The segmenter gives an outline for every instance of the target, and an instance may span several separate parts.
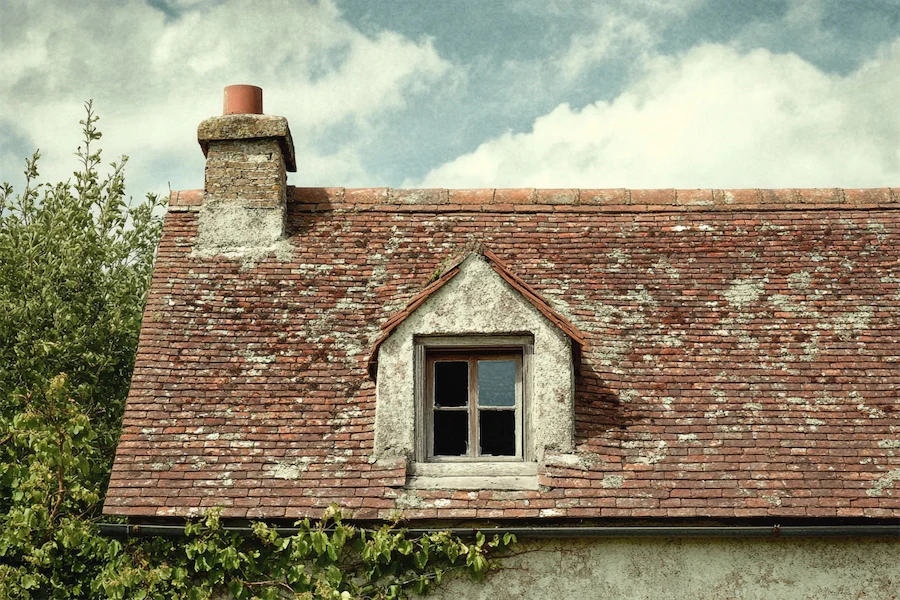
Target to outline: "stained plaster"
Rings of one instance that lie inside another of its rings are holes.
[[[198,220],[198,235],[195,241],[192,254],[193,257],[206,258],[219,255],[240,261],[244,267],[251,267],[269,255],[274,255],[281,261],[290,260],[294,249],[287,239],[283,239],[283,216],[280,210],[268,209],[242,206],[229,201],[208,201],[200,210]]]
[[[638,600],[742,599],[747,600],[818,600],[824,598],[895,598],[900,585],[900,539],[716,539],[682,538],[643,539],[612,538],[592,540],[561,540],[524,543],[515,556],[500,561],[500,569],[478,584],[461,577],[452,580],[428,597],[436,600],[460,598],[475,600],[538,600],[569,598],[624,598]]]

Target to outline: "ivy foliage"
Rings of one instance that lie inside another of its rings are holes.
[[[253,523],[250,534],[225,530],[216,511],[209,512],[203,520],[186,525],[186,539],[134,542],[129,552],[120,552],[118,560],[109,561],[93,588],[108,598],[203,600],[225,590],[236,600],[327,599],[360,599],[389,600],[407,598],[410,593],[426,594],[448,574],[464,573],[479,581],[496,563],[493,557],[506,552],[516,539],[509,533],[488,540],[478,531],[472,540],[466,541],[445,531],[411,537],[393,524],[374,529],[359,528],[343,521],[339,508],[332,506],[323,520],[312,522],[304,520],[295,523],[296,533],[285,535],[261,522]]]
[[[101,510],[133,366],[141,318],[162,223],[160,199],[152,195],[138,202],[125,199],[123,170],[127,157],[112,165],[109,174],[100,176],[97,119],[88,101],[75,180],[52,185],[39,183],[37,151],[26,163],[24,190],[18,193],[6,182],[0,188],[0,599],[146,598],[203,600],[228,593],[238,600],[296,598],[346,599],[351,598],[391,599],[428,591],[449,573],[466,572],[477,580],[492,568],[492,558],[516,541],[508,535],[487,540],[480,534],[468,542],[442,531],[413,538],[394,526],[363,530],[344,521],[335,506],[322,521],[297,523],[297,531],[289,536],[258,522],[244,535],[222,526],[218,511],[186,525],[185,537],[114,539],[100,535]]]

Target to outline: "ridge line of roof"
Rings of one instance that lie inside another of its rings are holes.
[[[625,212],[775,210],[831,210],[839,208],[864,209],[900,209],[900,188],[844,188],[652,189],[549,189],[536,188],[426,189],[308,187],[289,186],[288,193],[291,203],[301,210],[318,212],[332,210],[377,210],[453,212],[471,210],[506,212],[537,212],[541,211],[578,212]],[[168,206],[175,212],[197,210],[202,206],[205,194],[203,190],[172,191]]]
[[[673,188],[653,189],[612,188],[608,189],[573,188],[497,188],[463,189],[432,188],[414,189],[379,188],[307,188],[290,186],[289,191],[298,201],[315,200],[338,204],[453,205],[522,205],[541,204],[545,205],[638,206],[676,206],[691,207],[757,205],[765,206],[791,204],[841,204],[900,203],[900,188],[816,188],[678,189]]]

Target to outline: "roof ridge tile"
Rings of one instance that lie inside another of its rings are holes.
[[[631,212],[729,210],[761,209],[774,210],[832,209],[844,206],[859,208],[895,208],[900,202],[900,188],[737,188],[733,189],[711,188],[662,188],[658,189],[602,188],[387,188],[320,188],[291,186],[291,199],[304,207],[312,207],[316,210],[381,210],[453,212],[464,211],[517,212],[526,208],[534,212],[545,210],[582,212],[596,206],[597,211]],[[173,206],[186,206],[177,197]]]

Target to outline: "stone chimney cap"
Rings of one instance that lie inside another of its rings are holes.
[[[235,114],[210,118],[200,123],[198,130],[198,141],[206,158],[210,142],[226,140],[241,140],[275,138],[279,141],[287,172],[296,172],[296,164],[293,143],[287,120],[283,117],[278,116],[247,114]]]
[[[223,115],[244,114],[263,114],[263,90],[259,87],[251,85],[241,84],[236,85],[232,85],[224,87],[224,94]]]

